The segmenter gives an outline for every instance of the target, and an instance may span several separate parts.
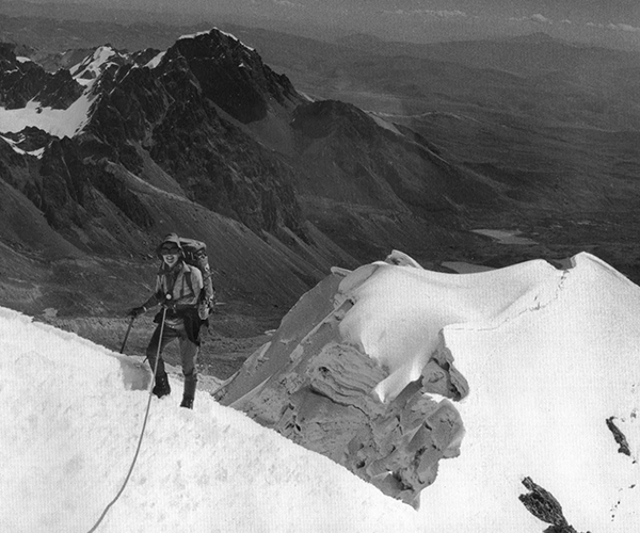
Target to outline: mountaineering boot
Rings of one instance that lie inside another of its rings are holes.
[[[152,391],[153,394],[160,398],[171,393],[171,390],[166,372],[162,372],[164,373],[156,375],[156,383]]]
[[[196,389],[197,381],[197,376],[193,370],[190,374],[185,375],[184,389],[183,394],[183,398],[180,406],[191,409],[193,408],[193,403]]]

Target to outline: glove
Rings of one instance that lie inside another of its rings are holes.
[[[161,305],[168,310],[175,310],[176,303],[173,300],[171,293],[167,293],[167,294],[163,296],[161,301]]]
[[[136,318],[140,315],[146,312],[146,308],[143,306],[138,306],[140,307],[135,307],[130,310],[127,316],[128,316],[135,319]]]

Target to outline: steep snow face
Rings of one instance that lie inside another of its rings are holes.
[[[389,498],[329,460],[297,446],[276,433],[261,427],[236,410],[219,406],[205,393],[198,393],[194,412],[178,407],[181,385],[175,382],[173,395],[160,401],[154,398],[141,450],[133,474],[123,494],[106,516],[98,531],[107,533],[136,532],[293,532],[418,532],[419,517],[411,508]],[[148,396],[149,372],[135,359],[115,354],[68,333],[36,323],[18,313],[0,308],[0,495],[0,531],[16,533],[87,533],[122,485],[136,449]]]

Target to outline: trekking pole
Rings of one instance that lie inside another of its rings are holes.
[[[124,353],[125,346],[130,332],[132,328],[134,320],[135,320],[135,316],[132,316],[130,321],[123,341],[122,346],[119,353],[122,354]]]

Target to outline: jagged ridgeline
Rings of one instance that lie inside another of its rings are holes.
[[[221,290],[271,303],[292,303],[335,264],[350,267],[400,247],[419,256],[460,239],[455,229],[460,206],[470,202],[493,203],[495,193],[466,172],[446,163],[423,138],[345,103],[334,101],[316,101],[297,92],[287,77],[266,67],[257,52],[225,32],[216,30],[180,38],[168,50],[118,51],[107,45],[91,50],[72,50],[44,57],[33,50],[12,44],[0,46],[0,169],[2,200],[0,239],[15,250],[42,253],[46,259],[66,257],[138,256],[151,250],[153,240],[171,230],[203,240],[210,246],[214,271],[222,276]]]

